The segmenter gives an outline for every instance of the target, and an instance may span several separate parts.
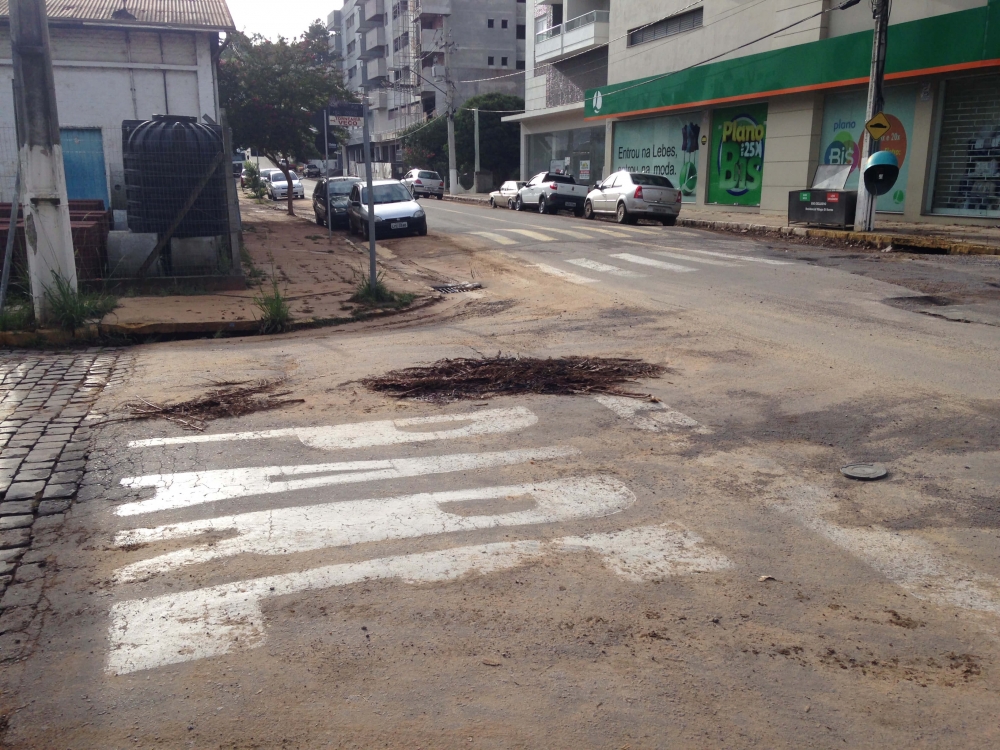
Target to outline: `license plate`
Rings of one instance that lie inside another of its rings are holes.
[[[392,229],[404,229],[408,227],[408,222],[394,222],[390,225]]]
[[[566,202],[565,205],[570,208],[574,208],[576,205],[576,203],[574,202]]]
[[[664,211],[666,210],[666,206],[662,205],[658,205],[652,204],[654,205],[651,205],[652,210],[657,211]]]

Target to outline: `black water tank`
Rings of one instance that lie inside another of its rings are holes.
[[[211,168],[212,175],[172,236],[180,238],[222,235],[228,233],[228,215],[226,181],[230,169],[229,158],[215,161],[223,151],[222,132],[220,126],[201,124],[196,118],[154,114],[153,119],[136,124],[132,121],[123,123],[123,152],[129,230],[139,233],[165,233],[174,222],[193,192]]]

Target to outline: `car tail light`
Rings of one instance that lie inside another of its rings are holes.
[[[558,183],[552,182],[549,186],[549,188],[553,191],[557,191],[558,189]]]
[[[676,195],[675,201],[678,203],[682,203],[682,195],[681,191],[677,190],[679,191],[675,191]]]
[[[423,184],[420,179],[415,179],[413,183],[413,184],[417,185],[421,185]]]
[[[641,200],[643,199],[643,191],[642,186],[637,186],[634,193],[634,199]]]

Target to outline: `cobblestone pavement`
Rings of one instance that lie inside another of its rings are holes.
[[[118,350],[89,349],[82,352],[45,354],[9,354],[0,356],[0,663],[17,657],[31,640],[30,631],[39,607],[46,561],[43,550],[45,534],[54,532],[62,522],[64,513],[77,496],[83,478],[90,437],[90,404],[114,378],[113,371],[120,354]]]

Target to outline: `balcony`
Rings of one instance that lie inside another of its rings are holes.
[[[605,45],[609,42],[609,11],[592,11],[558,25],[537,33],[535,37],[535,63],[552,62]]]
[[[369,107],[373,110],[386,110],[389,105],[389,97],[387,91],[377,91],[369,93]]]
[[[382,25],[368,31],[364,36],[364,48],[359,56],[362,60],[370,60],[381,57],[385,57],[387,48],[385,29]]]
[[[366,85],[372,86],[376,86],[388,80],[389,76],[389,70],[387,60],[383,57],[375,59],[371,59],[365,63],[364,72],[365,77],[364,81]]]
[[[358,30],[364,32],[369,30],[378,26],[384,25],[385,19],[384,0],[367,0],[359,5],[359,17]]]
[[[445,15],[451,15],[451,0],[420,0],[418,14],[418,18],[422,20],[436,16]]]

